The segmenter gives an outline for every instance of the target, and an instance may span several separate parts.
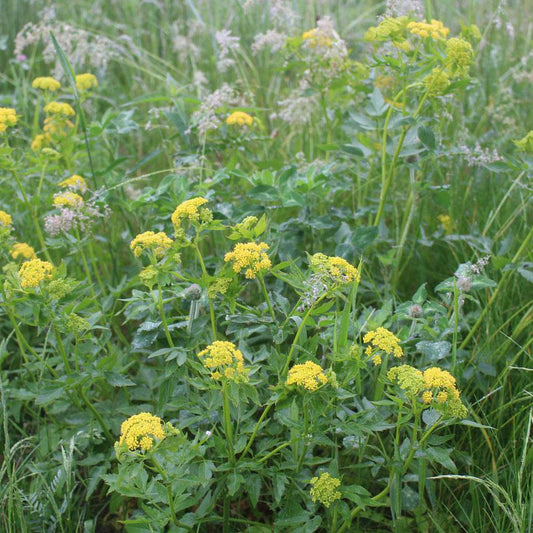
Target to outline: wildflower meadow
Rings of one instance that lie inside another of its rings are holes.
[[[0,46],[0,531],[7,533],[362,532],[533,533],[533,27],[526,0],[386,0],[226,0],[1,0]]]

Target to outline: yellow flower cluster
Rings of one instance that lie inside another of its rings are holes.
[[[198,356],[206,368],[212,370],[211,377],[214,379],[220,379],[223,377],[235,381],[247,381],[247,373],[244,365],[242,352],[232,343],[227,341],[216,341],[209,345],[205,349],[198,353]]]
[[[60,115],[65,117],[74,116],[75,112],[73,108],[67,103],[54,101],[49,103],[44,107],[44,111],[49,114],[56,115]]]
[[[324,32],[317,28],[307,31],[302,34],[302,40],[307,41],[311,47],[332,47],[332,41],[331,37]]]
[[[66,191],[58,194],[54,196],[53,204],[57,207],[77,207],[83,205],[83,198],[79,195],[70,191]]]
[[[524,152],[533,153],[533,130],[530,130],[522,139],[513,141],[519,150]]]
[[[312,256],[310,260],[312,269],[321,274],[328,276],[335,284],[347,284],[355,281],[360,282],[360,274],[356,268],[341,257],[327,256],[321,253],[317,253]]]
[[[138,258],[145,249],[151,250],[156,258],[162,257],[167,249],[173,244],[173,241],[167,236],[165,232],[160,232],[156,233],[152,231],[147,231],[136,236],[130,243],[130,248],[134,254]]]
[[[323,473],[318,477],[314,477],[309,481],[312,486],[310,492],[313,502],[320,501],[325,507],[329,507],[335,501],[341,498],[342,496],[341,492],[337,490],[341,483],[339,479],[332,476],[328,473]]]
[[[437,217],[438,219],[441,223],[444,230],[447,235],[452,234],[454,230],[454,225],[452,220],[450,216],[448,215],[442,214]]]
[[[12,218],[7,212],[0,210],[0,228],[6,228],[12,225]]]
[[[15,110],[11,108],[0,107],[0,133],[4,133],[8,127],[16,125],[18,119],[17,118]]]
[[[191,222],[198,222],[202,213],[198,209],[209,201],[204,198],[198,197],[183,202],[177,206],[171,217],[172,222],[175,228],[179,228],[184,220],[187,220]],[[206,207],[205,211],[210,211]]]
[[[409,20],[407,16],[402,16],[395,18],[387,18],[381,21],[378,26],[369,28],[365,34],[365,39],[372,41],[380,41],[391,40],[394,45],[403,50],[406,51],[410,49],[409,43],[405,37],[405,29]]]
[[[270,268],[272,264],[265,251],[269,249],[268,245],[262,242],[258,244],[252,242],[248,243],[240,243],[236,244],[232,252],[225,253],[224,262],[233,262],[232,268],[237,274],[244,270],[246,279],[252,279],[256,278],[258,274]]]
[[[457,388],[455,379],[449,372],[436,367],[430,368],[422,372],[408,365],[401,365],[401,366],[390,369],[387,375],[390,380],[396,381],[403,390],[412,398],[420,397],[423,403],[427,405],[432,405],[434,409],[454,417],[464,418],[467,414],[467,410],[460,400],[460,394]]]
[[[434,68],[431,73],[424,78],[422,82],[428,93],[428,96],[432,96],[441,94],[449,87],[450,81],[448,74],[443,70],[439,68]]]
[[[121,433],[119,445],[126,444],[129,450],[135,450],[139,448],[146,450],[151,449],[154,443],[154,439],[161,440],[165,438],[165,434],[162,423],[162,419],[147,412],[142,412],[129,418],[122,423],[121,428]]]
[[[53,92],[57,91],[61,87],[61,83],[53,77],[36,77],[32,83],[32,87]]]
[[[90,73],[80,74],[75,76],[75,80],[76,86],[79,91],[89,90],[93,87],[98,87],[98,82],[96,76]]]
[[[42,150],[43,147],[48,146],[49,142],[49,139],[43,134],[38,134],[33,140],[31,144],[31,148],[34,152],[38,152]]]
[[[418,35],[424,38],[431,37],[437,39],[445,39],[449,33],[449,28],[445,27],[442,22],[434,19],[430,23],[424,22],[411,22],[407,25],[407,29],[413,34]]]
[[[70,177],[60,182],[58,185],[63,188],[68,188],[72,190],[77,190],[83,193],[87,191],[87,185],[85,181],[81,176],[75,174]]]
[[[319,365],[311,361],[308,361],[302,364],[296,364],[289,370],[286,383],[287,385],[291,385],[295,384],[304,388],[310,391],[315,391],[321,386],[327,384],[328,379],[323,370]]]
[[[369,358],[373,356],[373,361],[375,365],[379,365],[381,362],[381,356],[375,352],[383,351],[385,354],[393,355],[398,358],[403,357],[403,350],[399,345],[400,339],[395,336],[392,332],[382,327],[378,327],[375,331],[368,332],[363,338],[363,342],[371,344],[364,351]]]
[[[32,247],[26,243],[15,243],[11,249],[10,253],[13,259],[17,259],[22,258],[29,260],[30,259],[35,259],[36,257],[35,251],[33,247]]]
[[[252,116],[244,112],[240,111],[236,111],[227,116],[226,123],[231,126],[231,125],[244,126],[252,126],[254,120]]]
[[[38,286],[40,282],[50,278],[53,270],[53,266],[50,262],[37,259],[33,259],[23,263],[20,268],[18,274],[21,283],[21,287],[25,289],[28,288],[33,288]]]
[[[446,58],[445,62],[452,76],[463,77],[467,75],[469,68],[474,63],[474,53],[471,44],[466,40],[459,38],[450,38],[446,44]]]

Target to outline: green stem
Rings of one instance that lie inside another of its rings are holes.
[[[165,335],[169,346],[174,347],[174,344],[171,337],[168,326],[164,309],[164,305],[162,295],[161,285],[159,283],[157,284],[158,290],[158,305],[162,322],[163,324]]]
[[[212,298],[208,298],[208,302],[210,313],[211,326],[213,338],[213,342],[217,340],[217,333],[215,316],[213,303],[211,299]],[[193,246],[195,250],[200,263],[200,264],[204,277],[207,277],[207,272],[203,258],[197,243],[194,243]]]
[[[260,427],[262,423],[266,417],[271,408],[275,404],[271,403],[266,406],[258,421],[255,426],[253,431],[246,445],[237,462],[238,463],[246,454],[250,449],[256,437]]]
[[[291,445],[290,441],[282,444],[278,446],[273,450],[266,455],[262,457],[262,458],[258,460],[258,463],[261,464],[277,453],[279,451]]]
[[[457,281],[454,276],[454,290],[453,294],[454,302],[454,324],[452,344],[452,358],[451,373],[454,374],[456,366],[457,358],[457,343],[459,324],[459,306],[458,302],[459,298],[459,292],[457,288]]]
[[[267,291],[263,276],[260,274],[258,277],[262,290],[265,300],[267,304],[270,315],[274,322],[276,321],[275,316],[271,301]]]
[[[282,377],[286,374],[299,338],[302,333],[308,318],[313,310],[317,304],[325,298],[327,293],[324,293],[321,297],[316,300],[309,308],[305,314],[301,322],[293,341],[288,355],[284,366],[281,372]]]
[[[235,464],[235,457],[233,443],[233,429],[231,421],[231,415],[229,397],[227,391],[227,384],[225,381],[222,386],[223,413],[224,429],[228,447],[229,459],[230,464],[233,465]]]
[[[166,489],[172,523],[175,525],[183,525],[177,520],[176,515],[174,504],[174,499],[172,493],[171,486],[168,479],[168,476],[154,456],[155,455],[151,455],[150,458],[151,461],[154,465],[158,473],[160,474]],[[191,528],[186,526],[188,530]]]
[[[55,323],[53,323],[53,329],[59,351],[65,367],[65,370],[69,375],[72,371],[66,352],[61,336],[59,332]]]
[[[87,397],[83,389],[80,385],[77,389],[82,400],[96,418],[105,436],[109,443],[111,443],[115,440],[108,427],[102,416],[96,409]]]

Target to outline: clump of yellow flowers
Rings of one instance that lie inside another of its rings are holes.
[[[15,110],[12,108],[0,107],[0,133],[4,133],[8,127],[12,127],[12,126],[16,125],[18,119],[17,118]]]
[[[446,56],[445,63],[452,76],[463,77],[467,75],[469,68],[474,63],[474,53],[471,44],[466,40],[459,38],[451,38],[446,43]]]
[[[340,257],[332,256],[327,256],[321,253],[317,253],[310,257],[311,266],[314,271],[324,276],[327,276],[334,284],[347,284],[355,281],[359,282],[361,278],[358,270],[344,259]]]
[[[460,394],[457,388],[455,379],[449,372],[436,367],[429,368],[423,372],[409,365],[402,365],[389,370],[387,376],[391,381],[396,381],[411,399],[420,398],[425,405],[430,405],[439,412],[453,417],[464,418],[467,414],[467,410],[460,399]]]
[[[378,352],[382,351],[386,354],[399,358],[403,356],[403,350],[399,345],[400,339],[387,329],[379,326],[375,331],[368,332],[363,338],[363,342],[370,343],[366,348],[365,353],[369,358],[373,357],[373,363],[378,366],[382,361],[381,356]]]
[[[78,207],[84,204],[83,198],[79,195],[70,191],[66,191],[58,194],[54,196],[53,204],[57,207]]]
[[[37,287],[42,281],[52,278],[53,265],[49,262],[38,259],[33,259],[22,263],[18,273],[22,289],[23,287],[24,289]]]
[[[404,51],[410,50],[410,45],[404,35],[409,19],[406,15],[401,17],[391,18],[387,18],[381,21],[378,26],[369,28],[365,34],[365,39],[372,41],[384,41],[390,39],[393,44]]]
[[[12,224],[12,217],[7,212],[0,210],[0,228],[7,228],[11,226]]]
[[[126,444],[129,450],[133,451],[139,448],[143,450],[148,450],[152,448],[155,439],[161,440],[165,438],[165,434],[161,418],[146,412],[142,412],[129,418],[122,423],[121,428],[121,434],[118,445]]]
[[[177,234],[181,234],[183,231],[181,226],[184,221],[188,221],[193,223],[204,222],[209,222],[212,218],[212,212],[207,208],[203,208],[201,207],[209,201],[201,197],[197,197],[183,202],[177,206],[171,217],[171,220]]]
[[[304,363],[295,365],[289,370],[286,383],[287,385],[291,385],[295,384],[304,388],[310,391],[315,391],[320,387],[328,383],[328,379],[322,368],[317,364],[311,361],[307,361]]]
[[[326,32],[322,31],[318,28],[314,28],[302,34],[302,40],[308,42],[311,47],[331,47],[332,43],[332,39]]]
[[[98,86],[98,81],[95,75],[88,73],[84,73],[75,76],[75,80],[76,86],[79,91],[85,91]]]
[[[445,27],[442,22],[434,19],[430,23],[424,22],[411,22],[407,25],[407,29],[413,34],[418,35],[423,38],[430,37],[437,39],[445,39],[449,33],[449,28]]]
[[[241,351],[237,349],[233,343],[226,341],[215,341],[197,354],[203,364],[207,369],[212,370],[211,377],[218,380],[223,377],[238,382],[242,382],[248,379],[246,370],[244,366],[243,355]]]
[[[319,501],[327,508],[335,501],[341,498],[342,496],[341,492],[337,490],[341,483],[339,479],[332,476],[328,472],[320,474],[320,477],[314,477],[309,481],[312,486],[310,492],[313,502]]]
[[[245,276],[248,280],[256,278],[258,274],[271,268],[272,264],[266,252],[270,247],[263,242],[259,243],[249,242],[251,243],[237,243],[232,251],[225,254],[224,261],[233,263],[232,267],[235,272],[238,273],[245,269]]]
[[[32,87],[43,90],[47,90],[51,92],[55,92],[61,87],[61,83],[53,77],[36,77],[32,82]]]
[[[252,126],[254,120],[252,116],[247,113],[240,111],[236,111],[227,116],[226,123],[231,126],[231,125],[242,126]]]
[[[72,190],[76,190],[82,192],[86,192],[88,187],[83,177],[75,174],[70,177],[60,182],[58,185],[63,188],[67,188]]]
[[[15,243],[12,247],[10,251],[12,258],[16,260],[20,258],[27,259],[36,259],[36,256],[34,248],[26,243]]]
[[[49,103],[44,107],[44,111],[49,114],[56,115],[60,115],[66,117],[75,116],[75,111],[70,104],[62,102],[53,101]]]
[[[163,256],[168,248],[170,248],[173,243],[172,239],[167,236],[165,232],[160,232],[156,233],[152,231],[147,231],[136,236],[130,243],[130,248],[136,257],[140,256],[144,250],[148,250],[152,251],[155,257],[159,258]]]

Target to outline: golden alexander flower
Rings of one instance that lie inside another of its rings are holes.
[[[236,244],[232,252],[225,253],[224,261],[233,263],[232,267],[235,272],[238,273],[245,269],[245,276],[248,280],[256,278],[258,274],[269,269],[273,265],[265,251],[269,249],[268,245],[262,242],[258,244],[251,242],[249,243],[240,243]]]
[[[203,364],[207,369],[212,370],[211,377],[214,379],[220,379],[223,377],[235,381],[247,381],[247,372],[244,366],[243,355],[241,351],[237,349],[233,343],[226,341],[215,341],[197,354]]]
[[[32,247],[26,243],[15,243],[12,248],[10,252],[12,258],[16,260],[20,258],[29,259],[35,259],[36,257],[35,251],[33,247]]]
[[[38,286],[40,282],[51,278],[53,266],[50,262],[37,259],[32,259],[21,264],[18,274],[21,283],[21,287],[25,289],[28,288],[34,288]]]
[[[434,19],[430,23],[424,22],[410,22],[407,26],[408,30],[413,34],[418,35],[424,38],[431,37],[437,39],[445,39],[449,33],[449,28],[445,27],[442,22]]]
[[[0,228],[6,228],[12,225],[12,218],[7,212],[0,210]]]
[[[342,496],[341,492],[337,490],[341,483],[339,479],[332,476],[328,473],[323,473],[318,477],[314,477],[309,481],[312,486],[310,492],[313,502],[319,501],[326,507],[328,507],[335,501],[341,498]]]
[[[446,44],[446,56],[445,63],[452,76],[461,77],[467,76],[469,68],[474,63],[474,54],[472,46],[468,41],[460,38],[450,38]]]
[[[413,399],[420,398],[423,404],[431,406],[436,410],[448,416],[463,418],[467,415],[467,411],[460,398],[460,394],[456,386],[456,380],[449,372],[436,367],[430,368],[422,372],[408,365],[400,365],[402,366],[392,368],[388,371],[387,376],[391,381],[396,381],[403,390],[405,390],[408,396]]]
[[[439,221],[440,221],[445,232],[448,235],[452,234],[454,230],[454,225],[453,221],[449,215],[442,214],[437,217]]]
[[[347,284],[355,281],[359,282],[361,278],[358,270],[344,259],[340,257],[331,256],[327,256],[321,253],[317,253],[310,257],[311,268],[316,272],[324,276],[327,276],[334,284]]]
[[[95,75],[88,73],[84,73],[75,76],[76,87],[80,91],[88,90],[92,88],[98,86],[98,81]]]
[[[304,388],[310,391],[315,391],[321,386],[327,384],[328,379],[323,370],[319,365],[311,361],[308,361],[302,364],[296,364],[289,370],[286,383],[287,385],[291,385],[295,384]]]
[[[31,149],[35,152],[39,152],[44,147],[48,146],[49,144],[49,139],[46,135],[42,134],[38,134],[33,140],[31,144]]]
[[[144,250],[151,250],[157,259],[158,258],[162,257],[167,249],[173,244],[173,241],[163,232],[154,233],[153,231],[148,231],[136,236],[130,243],[130,249],[134,252],[135,257],[139,257]]]
[[[60,115],[65,117],[74,116],[75,112],[73,108],[67,103],[54,101],[49,103],[44,107],[44,111],[49,114],[56,115]]]
[[[199,222],[202,214],[204,218],[206,217],[199,208],[208,202],[205,198],[197,197],[183,202],[177,206],[171,218],[173,224],[176,229],[180,228],[183,221],[187,220],[191,222]],[[206,207],[204,211],[211,213]]]
[[[0,133],[4,133],[8,127],[15,126],[18,120],[15,110],[11,108],[0,107]]]
[[[390,331],[382,327],[378,327],[375,331],[368,332],[363,338],[363,342],[371,344],[366,348],[365,353],[370,357],[380,350],[387,354],[391,354],[398,358],[403,356],[403,351],[399,344],[400,340]]]
[[[72,190],[77,190],[83,193],[88,189],[87,185],[85,181],[81,176],[75,174],[70,177],[60,182],[58,185],[63,188],[68,188]]]
[[[70,191],[65,191],[67,192],[60,193],[54,196],[53,204],[57,207],[75,207],[80,206],[84,203],[83,198],[79,195]]]
[[[247,126],[252,126],[254,120],[252,116],[244,112],[240,111],[236,111],[227,116],[226,122],[228,125]]]
[[[61,87],[61,83],[53,77],[36,77],[32,83],[32,87],[53,92],[57,91]]]
[[[165,433],[163,428],[162,419],[147,412],[142,412],[129,418],[122,423],[121,428],[121,435],[119,441],[119,445],[125,443],[129,450],[133,451],[139,448],[143,450],[148,450],[152,448],[155,439],[162,440],[165,438]]]
[[[331,47],[332,43],[331,37],[326,33],[318,28],[314,28],[302,34],[302,40],[308,42],[310,46],[314,48],[318,46],[323,47]]]

